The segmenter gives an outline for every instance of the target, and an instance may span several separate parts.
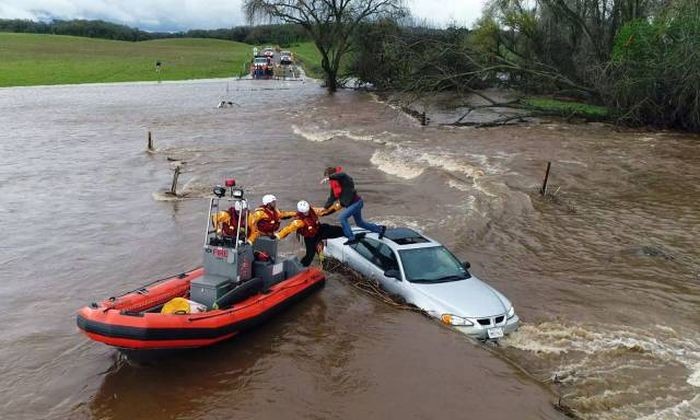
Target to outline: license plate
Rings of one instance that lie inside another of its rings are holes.
[[[504,335],[503,329],[500,327],[496,327],[498,328],[491,328],[487,330],[488,335],[489,339],[493,339],[502,338]]]

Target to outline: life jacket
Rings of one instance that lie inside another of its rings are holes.
[[[331,179],[329,181],[329,185],[332,191],[333,195],[336,199],[339,199],[342,191],[342,187],[339,181]],[[339,173],[343,171],[343,167],[339,166],[337,167],[336,168],[336,173]]]
[[[238,226],[239,220],[239,213],[234,207],[230,207],[228,211],[230,218],[230,223],[222,223],[222,231],[225,236],[229,236],[231,237],[235,236],[236,230]],[[247,210],[243,209],[243,219],[241,226],[242,228],[246,222],[247,218]]]
[[[272,235],[277,231],[280,226],[280,222],[279,213],[274,209],[272,209],[266,206],[262,206],[257,210],[262,210],[266,214],[266,218],[259,220],[257,224],[257,229],[262,233],[268,235]]]
[[[316,214],[313,209],[310,209],[308,213],[304,214],[298,211],[296,217],[304,223],[304,227],[297,230],[302,236],[306,238],[310,238],[314,237],[318,234],[320,227],[320,223]]]

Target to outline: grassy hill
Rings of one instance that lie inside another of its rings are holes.
[[[323,79],[323,71],[321,67],[321,55],[313,42],[305,42],[303,43],[295,44],[290,49],[294,54],[295,59],[302,64],[307,75],[319,79]]]
[[[241,43],[211,39],[166,39],[138,42],[129,42],[67,36],[34,34],[0,33],[0,87],[14,86],[107,82],[174,80],[235,76],[239,74],[252,53],[252,46]],[[156,60],[163,64],[159,75],[155,70]]]

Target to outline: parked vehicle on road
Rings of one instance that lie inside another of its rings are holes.
[[[253,78],[257,79],[264,78],[268,78],[272,77],[273,73],[273,66],[271,62],[271,58],[264,56],[256,56],[253,60],[251,67],[251,74]]]

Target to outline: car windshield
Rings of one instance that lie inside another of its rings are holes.
[[[442,246],[403,250],[399,251],[406,279],[411,282],[418,283],[436,283],[461,280],[469,278],[470,274],[463,266],[447,249]]]

